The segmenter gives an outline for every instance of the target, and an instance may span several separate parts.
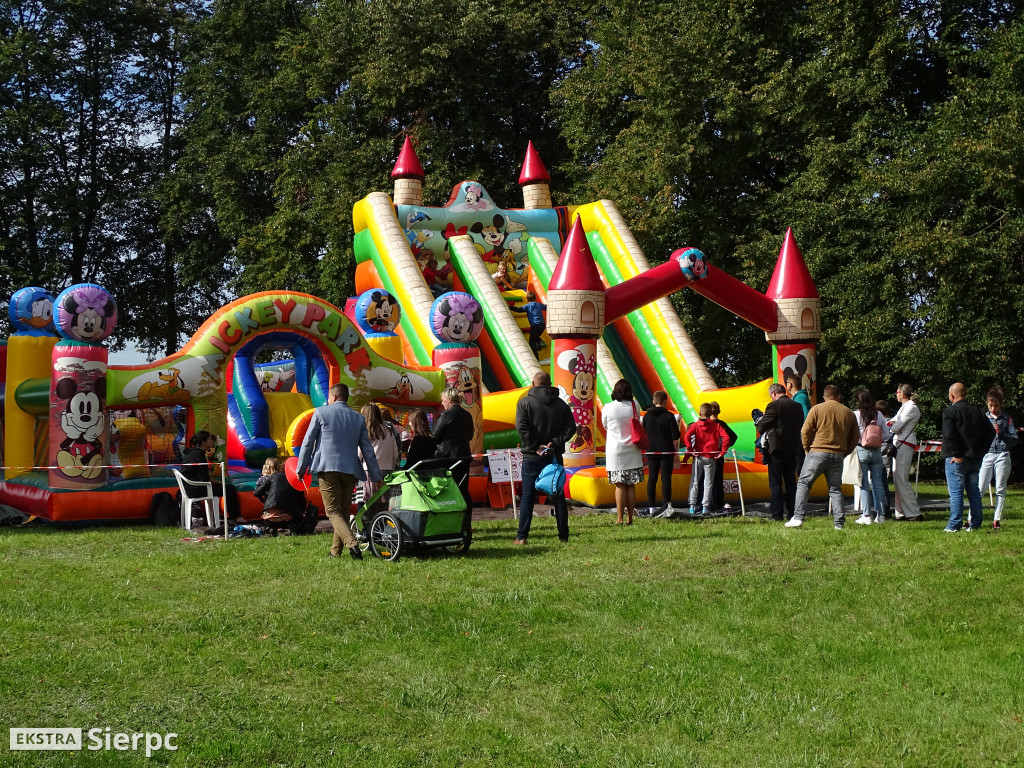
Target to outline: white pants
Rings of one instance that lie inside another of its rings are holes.
[[[914,446],[900,443],[895,456],[893,471],[893,478],[895,490],[895,509],[897,516],[912,518],[920,516],[917,495],[909,476],[915,456]]]
[[[990,452],[984,455],[979,476],[979,486],[983,499],[994,476],[996,498],[994,516],[994,520],[1000,520],[1006,496],[1007,483],[1011,467],[1010,455],[1008,451],[994,453]]]

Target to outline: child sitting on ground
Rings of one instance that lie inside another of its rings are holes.
[[[683,443],[688,452],[692,453],[694,458],[689,497],[690,514],[696,514],[696,506],[700,497],[699,487],[703,486],[702,514],[710,513],[715,477],[715,461],[724,455],[729,445],[729,439],[719,423],[711,418],[713,414],[713,406],[709,403],[701,403],[699,410],[699,419],[688,427],[683,439]]]
[[[262,522],[270,527],[281,528],[301,519],[306,505],[306,497],[289,483],[281,461],[276,458],[268,458],[265,462],[262,473],[255,486],[254,496],[264,503]]]

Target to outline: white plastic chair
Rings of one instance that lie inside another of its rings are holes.
[[[191,516],[193,504],[203,502],[208,526],[215,529],[220,527],[219,497],[214,496],[212,482],[193,481],[183,476],[179,470],[171,468],[181,492],[181,504],[180,511],[182,528],[187,529],[191,527]],[[186,491],[186,486],[202,488],[206,495],[191,498]]]

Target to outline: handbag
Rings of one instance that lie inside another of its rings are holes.
[[[641,452],[647,452],[649,448],[649,442],[647,434],[641,422],[638,417],[636,403],[632,401],[633,416],[630,421],[630,437],[632,444],[636,446]]]
[[[888,440],[883,441],[880,447],[880,451],[883,457],[889,456],[895,454],[897,447],[895,444],[895,436],[891,436]]]
[[[556,454],[553,458],[552,462],[542,468],[535,482],[535,489],[540,493],[547,496],[556,497],[563,497],[566,479],[566,473],[564,468],[560,462],[560,458]]]

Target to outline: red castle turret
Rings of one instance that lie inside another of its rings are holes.
[[[547,290],[547,330],[552,340],[553,351],[551,369],[553,384],[564,391],[577,425],[577,434],[569,444],[564,459],[565,466],[588,466],[594,464],[594,423],[597,374],[596,367],[597,340],[603,332],[605,323],[605,290],[579,217],[577,217],[564,245]]]
[[[518,182],[523,189],[524,209],[552,208],[552,203],[549,184],[550,176],[531,140],[528,144],[526,155]]]
[[[766,296],[776,302],[778,323],[776,331],[766,333],[766,338],[774,347],[776,381],[784,384],[788,376],[795,375],[800,378],[802,388],[808,391],[813,403],[816,391],[816,344],[821,337],[820,296],[795,239],[792,228],[788,228]]]
[[[766,296],[775,301],[778,309],[778,326],[776,331],[765,335],[772,344],[781,341],[812,340],[817,341],[820,337],[820,297],[793,234],[792,228],[788,228]]]
[[[411,142],[410,137],[406,136],[402,149],[391,173],[391,177],[395,182],[393,203],[397,204],[414,205],[422,205],[423,197],[423,181],[425,177],[425,173]]]

